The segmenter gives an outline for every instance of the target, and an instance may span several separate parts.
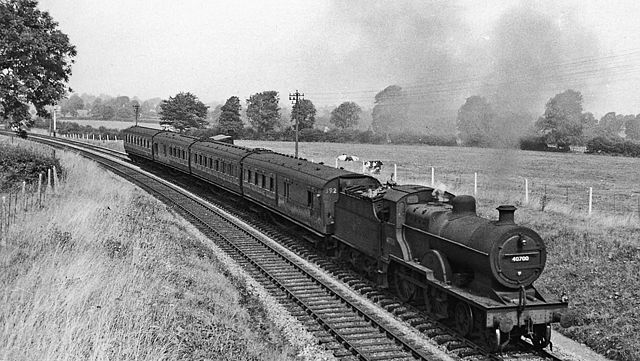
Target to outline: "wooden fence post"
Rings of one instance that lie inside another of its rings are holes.
[[[38,186],[37,190],[38,196],[38,205],[41,206],[41,192],[42,186],[43,176],[42,172],[39,173],[38,182]]]
[[[26,212],[27,210],[27,206],[26,189],[26,181],[23,181],[22,184],[22,192],[21,192],[23,199],[23,211]]]
[[[51,172],[51,168],[47,169],[47,184],[46,191],[44,192],[48,193],[51,192],[52,185]]]
[[[53,176],[53,191],[55,195],[57,189],[58,183],[57,170],[55,166],[52,166]]]

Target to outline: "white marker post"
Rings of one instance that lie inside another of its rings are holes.
[[[589,190],[589,196],[588,211],[588,215],[591,215],[592,213],[592,187],[590,187]]]
[[[397,173],[397,166],[398,165],[394,164],[394,173],[393,180],[396,184],[397,182],[397,178],[398,180]]]
[[[433,167],[431,167],[431,186],[433,187],[435,184],[435,168]]]
[[[477,196],[477,172],[475,172],[474,175],[474,196]]]

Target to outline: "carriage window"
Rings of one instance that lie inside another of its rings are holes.
[[[258,178],[259,174],[257,172],[255,173],[254,174],[254,184],[257,185],[258,185]]]
[[[251,180],[252,176],[252,172],[251,170],[247,170],[247,176],[246,181],[249,183]]]
[[[313,208],[313,203],[314,193],[310,191],[307,191],[307,207]]]
[[[272,191],[274,190],[274,182],[273,177],[270,177],[269,180],[269,190]]]
[[[261,186],[262,188],[266,188],[266,179],[265,175],[261,175]]]
[[[284,193],[284,197],[288,199],[289,199],[290,195],[290,183],[286,181],[284,183],[284,190],[283,188]]]
[[[202,159],[202,155],[198,155],[198,164],[201,165],[202,165],[203,161]]]
[[[166,144],[163,144],[163,152],[164,156],[167,156],[167,149]]]
[[[182,150],[182,159],[186,159],[185,150]]]

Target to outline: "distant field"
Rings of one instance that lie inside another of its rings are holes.
[[[435,180],[442,183],[450,190],[465,193],[473,193],[474,173],[478,172],[478,195],[480,199],[490,196],[506,197],[505,201],[524,201],[525,177],[529,184],[530,197],[543,197],[546,188],[546,201],[564,204],[573,207],[575,211],[587,212],[589,187],[593,188],[593,212],[603,212],[620,215],[633,214],[640,218],[640,159],[634,158],[599,156],[577,153],[570,154],[497,149],[396,145],[340,144],[324,143],[300,143],[299,148],[300,157],[334,166],[336,157],[341,154],[356,155],[362,160],[381,160],[384,164],[379,179],[386,181],[397,165],[398,183],[414,183],[431,185],[431,167],[435,167]],[[289,154],[294,154],[294,144],[289,142],[237,141],[238,144],[253,147],[262,147]],[[358,172],[362,170],[362,162],[339,162],[339,166]]]
[[[58,122],[63,122],[76,123],[80,125],[87,126],[87,125],[96,128],[98,128],[102,126],[111,129],[124,129],[135,125],[135,121],[106,121],[91,119],[59,119]],[[145,127],[161,129],[160,125],[157,121],[155,122],[140,122],[139,120],[138,125],[145,126]]]

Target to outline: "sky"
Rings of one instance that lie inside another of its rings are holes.
[[[116,0],[104,1],[72,0],[41,0],[38,7],[49,12],[78,50],[69,86],[78,93],[136,96],[142,100],[157,97],[165,99],[182,91],[192,92],[206,103],[222,103],[232,95],[246,100],[251,94],[267,90],[278,90],[282,105],[288,103],[288,94],[298,90],[318,106],[335,106],[347,100],[370,109],[377,93],[389,85],[399,85],[412,96],[413,101],[427,104],[426,112],[453,114],[471,95],[479,95],[510,108],[543,114],[545,102],[554,95],[570,88],[580,91],[584,98],[584,109],[599,117],[610,111],[625,114],[640,113],[640,4],[634,0],[614,1],[500,1],[490,0],[456,1],[289,0],[279,1]]]

